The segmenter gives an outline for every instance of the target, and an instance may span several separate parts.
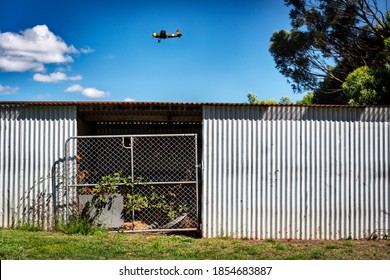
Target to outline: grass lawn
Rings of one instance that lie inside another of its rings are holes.
[[[313,259],[326,260],[390,260],[390,241],[384,240],[349,240],[327,241],[279,240],[241,240],[226,238],[195,238],[182,235],[144,234],[127,234],[119,233],[113,234],[102,232],[92,235],[71,235],[58,232],[32,231],[9,229],[0,229],[0,259],[44,260],[124,260],[128,259],[139,260],[258,260],[266,259],[271,260],[309,260]]]

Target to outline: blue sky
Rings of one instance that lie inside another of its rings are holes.
[[[126,100],[176,102],[247,102],[247,92],[253,92],[260,99],[279,99],[285,95],[295,101],[304,97],[293,93],[285,78],[276,70],[274,61],[268,49],[272,32],[281,29],[290,29],[289,10],[281,0],[253,1],[172,1],[88,0],[82,1],[15,0],[0,2],[0,100],[95,101],[121,101]],[[179,39],[163,40],[160,44],[151,34],[160,31],[175,32],[178,27],[184,35]]]

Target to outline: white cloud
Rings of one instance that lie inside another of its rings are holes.
[[[88,46],[83,48],[82,49],[81,47],[79,51],[84,54],[88,54],[94,52],[94,50]]]
[[[27,61],[23,58],[13,57],[2,57],[3,53],[1,49],[0,50],[0,71],[11,72],[22,72],[30,70],[38,72],[42,71],[46,70],[45,69],[42,63],[40,63],[32,61]]]
[[[66,92],[81,92],[83,91],[83,87],[78,84],[74,84],[76,85],[73,85],[69,87],[64,91]]]
[[[35,95],[35,100],[40,101],[45,101],[53,99],[51,98],[53,97],[49,94],[41,94],[36,96]]]
[[[125,98],[124,101],[127,102],[133,102],[136,100],[132,98]]]
[[[77,84],[76,84],[69,87],[64,91],[67,92],[80,92],[85,96],[89,98],[102,98],[107,97],[111,94],[108,92],[102,91],[95,88],[90,88],[92,87],[87,88],[83,88],[81,85]]]
[[[0,33],[0,70],[7,72],[22,72],[31,70],[36,72],[45,71],[45,64],[52,63],[64,63],[73,62],[72,54],[77,54],[81,52],[71,45],[69,46],[59,37],[52,33],[46,25],[38,25],[30,29],[27,29],[19,33],[14,33],[10,32]]]
[[[108,93],[97,89],[95,88],[85,88],[84,90],[83,88],[82,94],[87,97],[92,98],[100,98],[107,97],[108,95]]]
[[[0,95],[7,95],[16,93],[19,89],[18,87],[13,87],[5,85],[6,86],[4,86],[0,84]]]
[[[39,82],[54,83],[71,80],[73,81],[77,80],[81,80],[83,78],[79,75],[70,77],[66,75],[68,74],[58,71],[57,72],[47,75],[36,73],[38,74],[34,74],[33,78],[34,80]]]
[[[67,64],[68,65],[63,65],[59,67],[57,67],[56,72],[68,72],[72,71],[72,69],[71,65]]]

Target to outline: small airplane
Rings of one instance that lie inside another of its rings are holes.
[[[179,28],[178,28],[176,32],[177,33],[168,33],[164,30],[162,30],[158,33],[154,32],[153,35],[154,38],[158,38],[158,43],[162,42],[161,41],[161,39],[176,38],[180,38],[182,35]]]

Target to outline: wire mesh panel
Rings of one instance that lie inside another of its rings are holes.
[[[166,231],[181,229],[191,230],[198,229],[198,188],[197,165],[197,134],[182,134],[180,135],[136,135],[114,136],[77,137],[71,138],[67,141],[65,150],[67,155],[65,180],[67,187],[77,194],[74,198],[69,197],[69,208],[94,219],[98,223],[110,228],[117,228],[125,230],[162,230]],[[120,203],[113,201],[119,198]]]
[[[166,137],[143,137],[135,138],[133,143],[134,151],[133,163],[134,169],[134,176],[139,177],[143,177],[145,180],[155,182],[172,182],[195,181],[196,172],[194,167],[196,164],[195,158],[196,154],[194,148],[195,143],[193,137],[172,137],[168,136]]]

